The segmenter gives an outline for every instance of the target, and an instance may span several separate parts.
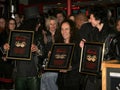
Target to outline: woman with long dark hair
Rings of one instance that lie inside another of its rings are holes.
[[[74,51],[73,53],[72,62],[70,68],[70,70],[60,70],[59,73],[57,81],[58,87],[59,90],[80,90],[80,74],[78,69],[79,67],[79,54],[80,56],[79,51],[79,49],[77,43],[76,45],[75,30],[76,32],[75,23],[71,20],[66,20],[62,22],[60,28],[60,32],[61,36],[60,34],[61,37],[58,37],[61,39],[56,41],[58,42],[56,43],[63,43],[67,44],[74,43],[75,45]]]

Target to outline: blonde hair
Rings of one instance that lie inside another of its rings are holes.
[[[46,19],[46,23],[45,24],[48,31],[50,29],[49,25],[50,27],[50,21],[53,20],[55,21],[57,28],[58,26],[58,22],[57,18],[53,16],[50,16]]]

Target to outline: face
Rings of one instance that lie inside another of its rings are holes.
[[[50,20],[50,27],[49,25],[50,30],[49,28],[50,32],[54,32],[57,28],[57,22],[56,24],[55,20]]]
[[[5,20],[2,18],[0,18],[0,28],[5,28]]]
[[[16,23],[20,23],[20,18],[18,14],[15,14],[15,17]]]
[[[93,14],[91,14],[90,17],[89,22],[93,25],[91,26],[96,27],[100,24],[100,20],[96,20]]]
[[[75,21],[75,17],[74,16],[70,16],[69,19],[72,19],[70,20]]]
[[[58,20],[59,24],[60,23],[64,20],[64,16],[60,13],[58,14],[56,15],[58,16],[56,16]]]
[[[70,25],[66,22],[62,24],[61,29],[61,33],[64,40],[70,40],[70,34],[71,36],[70,31]]]
[[[117,31],[119,31],[120,33],[120,20],[119,20],[116,27]]]
[[[83,20],[82,17],[78,16],[76,16],[75,20],[76,26],[79,30],[80,28],[84,22],[87,22]]]
[[[14,30],[16,26],[15,23],[15,21],[14,20],[10,20],[9,23],[8,27],[10,30]]]

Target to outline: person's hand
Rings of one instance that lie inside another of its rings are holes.
[[[7,60],[6,56],[3,56],[2,59],[3,61],[7,61]]]
[[[2,56],[2,60],[5,61],[7,61],[6,54],[6,50],[7,52],[10,48],[10,45],[7,43],[6,42],[3,46],[4,51],[4,55]]]
[[[70,65],[68,70],[64,70],[62,69],[58,72],[66,73],[67,73],[67,72],[72,70],[72,65],[71,67]]]
[[[48,58],[50,58],[51,52],[50,50],[48,53]]]
[[[69,71],[67,70],[61,70],[58,72],[66,73]]]
[[[37,46],[34,44],[32,44],[31,49],[32,52],[37,52],[39,50]]]
[[[7,43],[3,45],[4,50],[7,51],[10,49],[10,45]]]
[[[82,49],[84,47],[84,43],[87,41],[84,39],[82,39],[79,44],[79,45]]]

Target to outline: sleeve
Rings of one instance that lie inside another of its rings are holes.
[[[106,60],[111,60],[116,59],[116,39],[112,39],[112,42],[111,40],[110,44],[108,48],[108,51],[106,55],[106,59],[105,57]]]

